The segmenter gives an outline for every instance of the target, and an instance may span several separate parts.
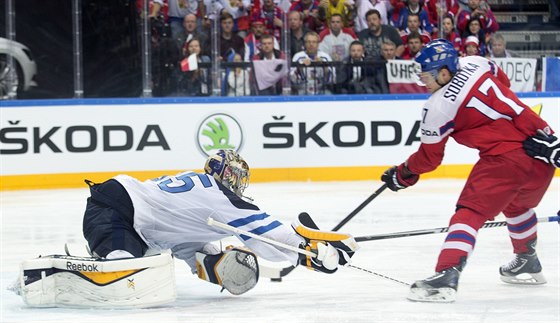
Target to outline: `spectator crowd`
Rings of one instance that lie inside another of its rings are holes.
[[[166,51],[177,55],[169,55],[165,66],[170,68],[168,77],[173,79],[172,94],[188,96],[203,96],[212,94],[211,86],[218,84],[220,93],[225,96],[298,94],[304,95],[340,93],[349,94],[376,93],[389,93],[385,64],[388,60],[411,60],[431,39],[444,38],[452,42],[456,50],[463,56],[478,55],[489,57],[511,57],[503,36],[497,33],[499,26],[486,0],[248,0],[152,0],[148,15],[153,21],[163,21],[165,29],[154,42],[153,47],[161,49],[162,35],[167,38]],[[222,64],[217,81],[213,83],[210,74],[213,57]],[[266,78],[265,83],[255,78]]]

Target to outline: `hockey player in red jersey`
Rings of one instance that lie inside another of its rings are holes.
[[[415,58],[420,80],[433,93],[422,109],[421,122],[421,146],[404,163],[390,168],[383,173],[382,179],[392,191],[397,191],[415,184],[421,174],[433,171],[441,164],[445,146],[450,137],[460,144],[479,150],[480,158],[473,168],[457,202],[455,214],[450,219],[449,232],[442,247],[433,276],[412,284],[408,298],[414,301],[441,302],[451,302],[455,300],[459,277],[474,247],[478,230],[486,221],[494,219],[501,211],[505,216],[515,256],[513,260],[499,269],[500,278],[507,283],[520,284],[541,284],[546,282],[535,250],[537,238],[537,220],[533,208],[537,206],[548,187],[554,174],[554,167],[540,160],[532,158],[523,150],[522,143],[539,131],[549,136],[553,133],[548,124],[517,98],[509,88],[510,83],[503,71],[491,61],[479,56],[460,58],[450,41],[439,39],[429,43]]]

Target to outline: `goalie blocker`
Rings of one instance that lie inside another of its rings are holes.
[[[27,305],[35,307],[115,308],[139,308],[150,307],[164,304],[174,301],[176,297],[176,292],[173,259],[170,254],[161,254],[148,257],[107,260],[95,258],[52,255],[25,261],[21,264],[19,280],[19,289],[15,292],[20,294]]]

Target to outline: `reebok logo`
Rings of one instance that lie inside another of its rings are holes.
[[[75,263],[68,261],[67,264],[67,270],[76,271],[96,272],[99,272],[98,268],[96,264],[76,263]]]
[[[521,265],[515,268],[511,269],[512,272],[516,273],[520,271],[526,264],[528,261],[528,260],[524,258],[520,258]]]

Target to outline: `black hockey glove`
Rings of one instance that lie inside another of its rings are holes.
[[[523,143],[523,147],[528,155],[532,157],[553,165],[557,168],[560,168],[560,139],[553,135],[546,135],[543,131],[539,130],[536,136],[527,138]]]
[[[416,184],[419,179],[419,175],[411,173],[406,167],[404,163],[403,163],[398,166],[394,166],[386,170],[381,177],[381,180],[387,184],[387,187],[393,191],[397,191],[408,187]]]

